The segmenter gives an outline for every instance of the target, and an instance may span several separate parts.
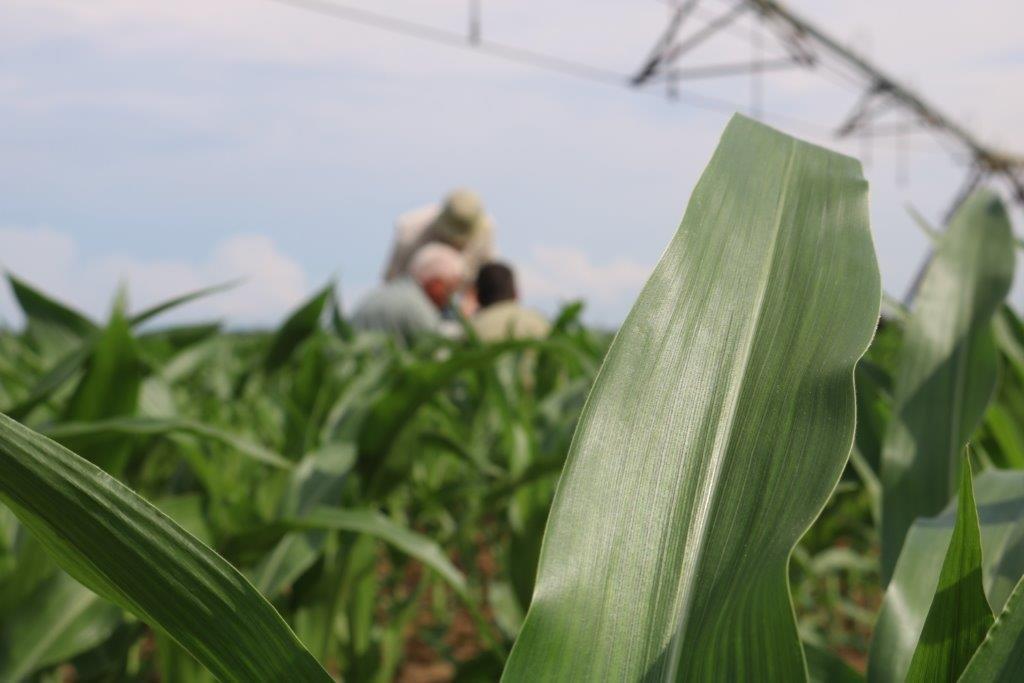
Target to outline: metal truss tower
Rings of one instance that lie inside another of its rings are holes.
[[[852,84],[860,89],[860,94],[852,110],[835,130],[836,136],[845,137],[866,132],[902,134],[914,128],[926,129],[951,140],[969,159],[968,176],[947,213],[947,218],[971,191],[988,179],[1003,181],[1017,203],[1024,205],[1024,158],[993,148],[903,83],[782,4],[773,0],[738,0],[706,17],[701,25],[694,27],[693,17],[702,0],[677,0],[667,24],[647,58],[631,80],[632,86],[641,87],[664,82],[672,89],[681,81],[747,73],[756,78],[765,71],[796,67],[815,68],[827,60],[842,66]],[[753,15],[785,52],[780,58],[687,67],[683,59],[694,49],[745,15]],[[881,129],[873,125],[882,114],[902,119]],[[755,85],[753,107],[756,116],[760,89]]]

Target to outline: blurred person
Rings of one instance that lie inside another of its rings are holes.
[[[385,282],[363,298],[352,317],[352,325],[359,330],[374,330],[398,335],[408,342],[422,333],[446,333],[442,312],[450,305],[453,294],[461,287],[465,279],[465,263],[461,254],[451,246],[439,243],[430,243],[422,246],[412,255],[407,269],[408,273]]]
[[[475,278],[481,265],[495,257],[493,241],[494,221],[486,212],[478,195],[468,189],[456,189],[447,196],[442,204],[427,205],[404,213],[396,221],[395,240],[384,276],[385,281],[390,281],[408,274],[413,254],[424,245],[432,243],[444,244],[458,251],[464,259],[466,284],[471,283]]]
[[[491,342],[506,339],[538,339],[546,337],[550,331],[550,324],[540,313],[519,304],[514,274],[508,265],[498,262],[489,262],[480,268],[476,281],[476,293],[480,308],[471,321],[472,326],[482,341]]]

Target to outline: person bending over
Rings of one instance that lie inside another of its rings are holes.
[[[409,211],[399,216],[396,223],[394,243],[384,273],[384,280],[389,281],[409,274],[413,254],[426,244],[435,243],[445,244],[458,251],[464,258],[464,276],[468,285],[475,278],[481,265],[495,256],[494,241],[494,221],[486,211],[479,196],[468,189],[456,189],[447,195],[442,204],[432,204]]]

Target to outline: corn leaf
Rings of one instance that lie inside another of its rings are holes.
[[[994,335],[1003,359],[997,392],[985,415],[983,429],[975,438],[976,444],[983,448],[998,466],[1010,468],[1024,468],[1024,325],[1009,306],[1003,305],[994,321]]]
[[[263,368],[266,373],[274,372],[286,363],[298,346],[316,330],[326,306],[333,295],[333,284],[329,284],[311,297],[292,313],[278,329],[270,341],[263,362]]]
[[[241,280],[236,279],[208,287],[199,289],[173,298],[152,306],[132,316],[130,320],[132,326],[136,327],[164,313],[177,307],[205,297],[231,289],[240,284]]]
[[[333,504],[338,496],[349,471],[355,463],[355,451],[351,444],[339,443],[308,454],[297,464],[291,474],[289,485],[281,502],[279,514],[284,519],[304,515],[314,508]],[[322,556],[327,534],[321,530],[309,531],[293,531],[285,534],[249,573],[254,585],[267,597],[274,599]]]
[[[959,679],[963,683],[1013,683],[1021,680],[1021,674],[1024,669],[1024,577],[1015,588],[1005,606]]]
[[[9,415],[16,419],[23,419],[31,413],[33,409],[48,399],[63,386],[78,374],[92,355],[94,350],[94,341],[84,341],[76,346],[59,360],[41,377],[36,380],[26,397],[8,411]]]
[[[10,619],[10,613],[21,605],[45,582],[51,579],[59,570],[50,556],[37,540],[17,522],[17,518],[8,509],[0,507],[0,514],[10,531],[10,544],[5,553],[7,562],[0,576],[0,622],[7,623]]]
[[[346,341],[354,340],[355,332],[348,320],[344,316],[342,312],[341,294],[337,285],[335,283],[334,288],[335,295],[331,297],[330,306],[330,316],[331,326],[336,334],[342,339]]]
[[[121,609],[102,599],[63,572],[59,572],[52,579],[41,586],[30,601],[9,617],[0,638],[0,681],[19,681],[40,669],[66,660],[97,645],[110,636],[122,619]]]
[[[119,297],[108,324],[98,336],[85,365],[85,372],[64,409],[63,420],[93,420],[134,413],[137,403],[142,374],[142,362],[139,354],[138,343],[131,334],[129,322],[125,316],[123,297]]]
[[[286,520],[287,524],[296,528],[348,531],[382,540],[403,553],[419,561],[432,570],[454,590],[464,603],[474,621],[481,638],[490,649],[504,658],[505,654],[499,643],[495,642],[474,597],[468,590],[465,577],[451,562],[436,542],[408,528],[398,524],[374,510],[349,510],[320,506],[299,518]]]
[[[969,461],[962,466],[961,484],[956,522],[939,576],[937,587],[906,677],[906,681],[923,682],[942,680],[955,680],[963,670],[993,623],[993,616],[985,595],[982,580],[982,552],[978,516],[973,492]]]
[[[151,501],[157,508],[179,525],[206,545],[213,545],[213,534],[204,515],[202,497],[198,494],[186,494],[177,496],[167,496]]]
[[[1003,306],[995,320],[994,331],[998,345],[1007,358],[1011,370],[1024,380],[1024,324],[1010,306]]]
[[[1009,290],[1014,267],[1014,254],[1009,221],[1000,199],[990,192],[978,192],[964,203],[940,238],[906,326],[902,355],[895,379],[894,410],[884,440],[882,455],[883,508],[882,541],[883,581],[889,582],[908,530],[916,518],[934,516],[943,509],[956,492],[962,449],[981,419],[995,387],[998,358],[992,334],[992,319]]]
[[[464,372],[488,367],[500,356],[506,353],[531,348],[546,348],[545,343],[531,340],[510,340],[468,350],[442,361],[420,361],[401,368],[396,373],[391,391],[382,394],[370,405],[365,419],[360,426],[358,435],[359,457],[358,467],[365,478],[370,481],[382,468],[389,450],[401,432],[402,427],[409,422],[414,414],[443,388]]]
[[[178,433],[190,434],[200,438],[218,442],[247,457],[273,467],[283,469],[291,469],[295,464],[268,448],[221,429],[193,420],[180,418],[123,417],[83,422],[67,422],[44,428],[43,432],[49,437],[70,447],[92,449],[107,442],[114,437],[160,437]]]
[[[805,644],[804,648],[808,666],[809,680],[813,683],[857,683],[864,680],[864,677],[833,653],[820,647]]]
[[[903,681],[909,671],[911,659],[918,645],[927,615],[936,593],[944,557],[950,545],[958,515],[958,503],[954,499],[940,516],[916,520],[909,533],[876,623],[869,658],[869,681]],[[989,603],[997,612],[1002,608],[1024,570],[1024,471],[985,470],[973,480],[980,530],[983,586]]]
[[[504,680],[802,680],[808,676],[787,585],[787,562],[793,547],[823,507],[846,463],[854,432],[853,369],[871,339],[880,306],[879,276],[868,229],[866,185],[856,161],[791,138],[737,115],[731,122],[694,192],[681,225],[612,344],[582,414],[547,523],[533,601],[504,673]]]
[[[26,318],[27,333],[44,349],[61,349],[65,350],[87,337],[96,331],[96,326],[88,317],[69,306],[55,300],[9,272],[7,277],[13,293]]]
[[[265,599],[227,562],[122,484],[70,451],[4,416],[0,416],[0,497],[40,541],[68,573],[89,588],[170,635],[222,681],[276,680],[327,681],[331,680]]]
[[[276,599],[318,560],[323,553],[326,536],[325,532],[294,532],[285,534],[266,555],[262,557],[256,566],[246,572],[247,576],[260,593],[272,600]]]
[[[62,419],[68,421],[89,421],[134,414],[136,410],[144,371],[144,365],[137,340],[132,335],[129,322],[125,315],[126,300],[123,292],[118,295],[110,320],[91,346],[91,353],[84,364],[84,371],[62,412]],[[102,449],[82,449],[77,453],[116,476],[123,469],[130,454],[128,444],[123,442],[109,443]]]
[[[460,571],[453,566],[440,547],[432,540],[394,522],[378,512],[370,510],[347,510],[325,507],[318,507],[307,514],[287,521],[288,525],[296,528],[347,531],[366,534],[383,540],[405,553],[419,560],[435,571],[462,597],[467,598],[465,578]]]

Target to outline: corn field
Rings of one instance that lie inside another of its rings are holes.
[[[617,334],[590,329],[581,322],[582,303],[565,306],[546,339],[482,344],[468,326],[462,339],[425,338],[410,347],[384,336],[352,332],[333,285],[320,290],[272,331],[229,331],[219,325],[161,326],[160,315],[220,289],[197,291],[141,312],[120,292],[106,321],[94,321],[9,272],[8,281],[27,323],[0,334],[0,681],[328,681],[1019,680],[1024,642],[1024,325],[1007,303],[1017,246],[1002,202],[984,190],[968,199],[943,230],[929,229],[933,253],[909,307],[883,297],[868,218],[867,186],[857,162],[736,116],[693,192],[681,225]]]

